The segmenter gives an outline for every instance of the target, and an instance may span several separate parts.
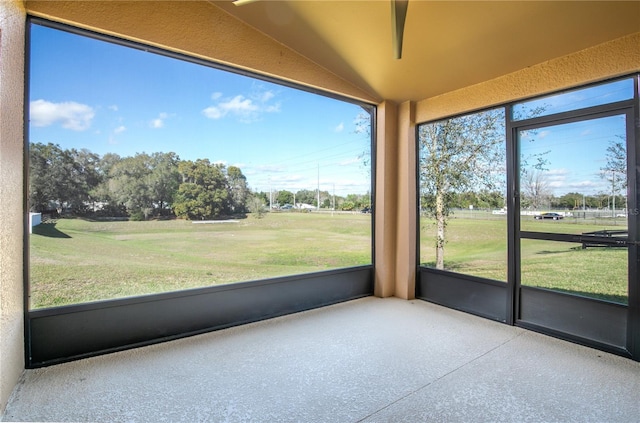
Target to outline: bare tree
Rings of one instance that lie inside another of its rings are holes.
[[[618,135],[619,140],[612,140],[610,141],[606,151],[606,165],[600,169],[600,176],[607,181],[611,190],[611,195],[613,199],[613,204],[612,208],[614,213],[616,208],[615,201],[616,195],[622,190],[626,190],[627,184],[627,176],[626,149],[624,141],[624,137]]]
[[[523,202],[528,206],[536,210],[541,208],[548,203],[552,195],[551,187],[545,172],[538,169],[523,169],[521,173],[521,187],[523,194]]]

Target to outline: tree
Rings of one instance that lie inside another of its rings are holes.
[[[58,145],[52,144],[32,143],[29,149],[29,194],[30,208],[35,211],[45,211],[54,206],[60,214],[67,209],[81,210],[85,208],[90,199],[89,192],[99,184],[99,178],[96,166],[98,157],[87,150],[63,150]]]
[[[362,152],[358,158],[362,160],[362,164],[367,168],[370,173],[372,167],[370,166],[371,160],[371,111],[368,109],[364,109],[359,113],[354,120],[355,130],[354,132],[357,134],[362,134],[368,142],[367,148]]]
[[[535,210],[541,209],[545,205],[549,203],[552,193],[550,185],[545,173],[539,170],[528,170],[522,172],[521,187],[523,194],[522,205],[525,205]]]
[[[172,203],[181,181],[181,176],[178,170],[178,163],[181,161],[176,153],[171,152],[169,153],[154,153],[150,158],[151,173],[149,177],[150,188],[150,193],[153,205],[157,206],[158,210],[161,215],[165,212],[166,207]]]
[[[571,209],[577,209],[582,208],[584,198],[583,194],[578,193],[574,192],[569,193],[565,194],[558,198],[556,203],[557,207]]]
[[[258,197],[262,202],[263,206],[264,205],[269,203],[269,194],[263,191],[258,192],[253,193],[254,198],[255,197]]]
[[[78,197],[76,200],[77,208],[83,209],[91,204],[93,206],[97,199],[94,195],[95,190],[102,181],[102,176],[100,173],[100,157],[96,154],[91,152],[87,149],[82,149],[78,151],[71,149],[71,153],[76,165],[75,168],[77,170],[76,177],[76,184]]]
[[[105,153],[100,159],[98,163],[97,170],[99,176],[100,182],[90,193],[95,205],[94,211],[107,216],[127,216],[127,212],[125,207],[113,197],[109,187],[111,171],[122,159],[118,154],[112,153]]]
[[[612,205],[612,209],[615,214],[616,206],[616,197],[621,190],[626,190],[627,184],[627,174],[626,151],[624,141],[624,137],[618,135],[619,140],[611,140],[607,148],[605,158],[607,163],[600,170],[600,174],[601,178],[606,180],[611,188]]]
[[[58,145],[50,144],[35,143],[30,145],[29,152],[29,196],[30,210],[40,212],[48,210],[53,199],[56,195],[56,183],[53,176],[57,172],[53,169],[58,165],[58,160],[61,154],[61,150]]]
[[[317,203],[317,195],[316,191],[308,190],[299,190],[296,194],[296,202],[299,203],[305,204],[314,205]]]
[[[450,212],[450,200],[453,193],[476,189],[493,190],[504,181],[505,148],[504,127],[505,118],[503,108],[486,111],[419,126],[419,149],[421,207],[429,215],[435,218],[436,226],[436,268],[444,269],[445,230]]]
[[[260,219],[264,216],[265,212],[265,198],[260,195],[250,195],[247,203],[249,210],[255,217]]]
[[[182,181],[176,194],[173,208],[176,216],[192,220],[199,220],[212,219],[220,216],[229,209],[229,190],[224,172],[224,165],[211,164],[208,159],[199,159],[195,161],[182,161],[179,165],[179,171],[182,176]]]
[[[246,178],[239,167],[233,166],[229,166],[227,170],[227,176],[230,193],[230,213],[244,213],[247,208],[247,201],[250,195],[250,191],[247,184]]]
[[[109,187],[110,197],[120,204],[124,205],[130,216],[137,220],[148,218],[153,210],[153,193],[151,188],[152,162],[152,158],[147,154],[138,152],[135,156],[122,159],[111,168],[109,176]]]
[[[292,192],[285,190],[280,190],[275,198],[275,200],[279,205],[292,204],[293,202],[294,195]]]

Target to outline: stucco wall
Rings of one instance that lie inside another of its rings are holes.
[[[415,288],[417,263],[416,244],[417,231],[416,227],[417,211],[416,193],[417,183],[415,176],[416,158],[415,102],[406,102],[399,105],[398,118],[397,165],[398,169],[397,196],[396,255],[395,296],[404,299],[415,299]]]
[[[23,156],[24,41],[25,13],[20,2],[2,0],[0,4],[0,253],[0,413],[4,410],[9,396],[24,369],[23,312]]]
[[[586,49],[573,54],[538,64],[498,78],[418,102],[416,109],[416,120],[420,123],[508,102],[577,86],[631,73],[640,70],[640,32]]]
[[[377,114],[376,173],[375,215],[375,271],[374,294],[379,297],[387,297],[395,295],[396,249],[397,203],[398,198],[397,193],[398,176],[397,158],[398,106],[392,102],[384,102],[378,105]]]

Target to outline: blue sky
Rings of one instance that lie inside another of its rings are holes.
[[[611,192],[611,183],[601,176],[601,169],[607,167],[607,148],[612,142],[623,141],[617,135],[624,136],[625,124],[624,114],[597,119],[541,128],[532,134],[526,133],[521,139],[521,157],[530,157],[540,153],[546,161],[544,175],[549,187],[557,197],[570,192],[575,192],[587,195],[592,195]],[[621,190],[617,195],[625,194]]]
[[[604,117],[566,124],[542,127],[531,133],[524,132],[520,142],[521,158],[543,153],[546,163],[544,175],[550,189],[554,195],[559,196],[571,192],[592,195],[603,193],[610,194],[612,190],[611,183],[602,177],[602,168],[607,166],[607,149],[613,142],[625,141],[626,121],[624,114]],[[543,107],[546,115],[626,100],[633,98],[633,79],[629,78],[609,83],[575,90],[521,103],[514,106],[514,113],[529,117],[530,111],[538,107]],[[624,191],[617,191],[616,195],[625,195]]]
[[[367,134],[356,133],[355,119],[364,110],[357,105],[222,71],[33,24],[31,32],[30,109],[30,142],[57,143],[63,148],[86,148],[97,154],[116,153],[122,156],[131,156],[138,152],[175,152],[183,159],[207,158],[211,161],[240,167],[247,178],[251,188],[258,191],[316,189],[320,169],[320,189],[341,195],[365,193],[370,190],[370,172],[363,163],[362,154],[371,148]]]
[[[547,162],[544,176],[551,191],[557,196],[572,192],[590,195],[603,193],[610,194],[612,190],[611,183],[602,177],[602,168],[607,167],[607,148],[615,142],[625,142],[626,118],[623,114],[577,122],[543,127],[531,132],[526,131],[522,133],[520,145],[521,157],[525,158],[541,154]],[[540,106],[545,108],[544,114],[558,113],[580,108],[605,104],[629,99],[633,97],[633,79],[626,79],[620,81],[559,94],[523,103],[514,107],[515,111],[527,116],[527,111]],[[621,189],[616,195],[627,195]]]

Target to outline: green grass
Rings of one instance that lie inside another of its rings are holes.
[[[196,224],[189,221],[177,220],[137,222],[98,222],[79,219],[61,219],[53,223],[38,225],[30,239],[30,279],[32,308],[37,308],[237,282],[365,264],[371,263],[371,221],[369,215],[354,214],[272,213],[261,219],[247,218],[234,223]]]
[[[581,244],[534,240],[521,240],[521,281],[523,285],[543,287],[627,304],[628,281],[626,248],[592,248],[582,249]],[[461,273],[507,282],[507,228],[506,219],[453,219],[449,220],[447,228],[447,242],[445,246],[445,269]],[[624,229],[620,222],[601,222],[597,223],[575,219],[567,219],[560,221],[536,221],[524,218],[521,223],[521,230],[544,232],[577,234],[605,229]],[[427,266],[435,267],[435,224],[427,219],[421,219],[421,262]]]
[[[371,215],[356,214],[271,213],[262,219],[248,218],[235,223],[198,224],[180,220],[137,222],[98,222],[79,219],[60,219],[56,223],[38,225],[30,239],[30,278],[32,307],[37,308],[253,280],[371,263]],[[627,302],[627,250],[623,248],[590,248],[583,250],[579,244],[532,240],[522,240],[522,284],[544,287],[623,303]],[[447,270],[503,281],[507,280],[506,221],[504,217],[484,219],[477,213],[473,218],[451,219],[447,228],[447,243],[445,247],[445,266]],[[545,232],[579,233],[605,229],[605,225],[569,219],[561,221],[535,221],[524,219],[521,229]],[[423,218],[421,225],[421,263],[434,266],[434,224]],[[619,224],[611,229],[622,229]]]

